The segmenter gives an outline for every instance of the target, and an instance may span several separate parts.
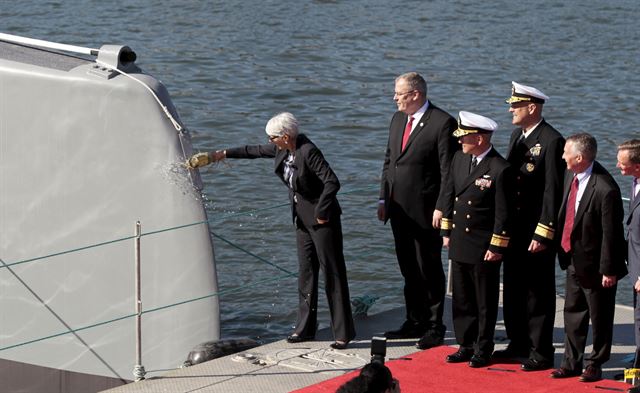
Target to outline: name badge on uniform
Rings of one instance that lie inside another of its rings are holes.
[[[485,175],[481,178],[479,178],[475,180],[475,185],[479,187],[480,187],[481,190],[484,190],[486,188],[490,188],[491,184],[492,184],[492,180],[491,180],[489,175]]]
[[[540,143],[538,143],[531,148],[530,147],[530,152],[532,156],[540,156],[541,151],[542,147],[541,147]]]

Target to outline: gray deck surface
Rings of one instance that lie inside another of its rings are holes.
[[[289,344],[283,340],[190,367],[161,373],[147,373],[147,380],[126,385],[106,391],[110,393],[209,392],[252,392],[269,393],[290,392],[341,375],[369,362],[371,336],[381,335],[383,331],[399,327],[404,319],[404,309],[396,309],[370,316],[356,319],[357,337],[345,351],[336,351],[329,348],[329,344],[333,341],[329,329],[319,331],[316,341],[297,344]],[[633,309],[626,306],[616,306],[615,322],[612,359],[603,366],[603,377],[611,379],[631,364],[635,350],[633,331]],[[563,298],[557,298],[554,341],[556,349],[555,366],[560,366],[563,350]],[[387,360],[404,356],[418,351],[414,345],[416,340],[390,340],[387,345]],[[445,307],[445,322],[448,328],[444,345],[456,346],[452,330],[450,297]],[[500,308],[500,313],[496,333],[496,350],[504,347],[505,333]],[[254,355],[254,359],[247,359],[246,354]],[[588,346],[587,353],[592,349]]]

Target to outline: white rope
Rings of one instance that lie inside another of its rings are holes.
[[[95,56],[99,55],[99,50],[97,49],[83,47],[58,43],[42,40],[18,36],[4,33],[0,33],[0,40],[10,42],[45,48],[60,50],[77,53]],[[96,59],[96,62],[106,68],[117,72],[131,79],[145,87],[149,91],[160,106],[167,117],[172,123],[174,127],[177,131],[182,131],[183,127],[175,120],[167,108],[158,97],[154,91],[145,83],[121,70],[114,68],[110,65]]]
[[[140,365],[135,365],[134,367],[133,374],[135,378],[136,383],[145,379],[146,372],[144,366]]]
[[[183,127],[175,120],[171,114],[168,109],[162,102],[153,90],[144,82],[121,70],[114,68],[110,65],[101,61],[96,59],[96,62],[104,67],[117,72],[127,77],[140,84],[151,93],[154,98],[159,105],[162,109],[167,117],[172,123],[174,127],[177,131],[182,131]]]

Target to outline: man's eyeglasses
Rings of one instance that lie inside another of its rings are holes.
[[[412,93],[416,91],[417,90],[410,90],[410,91],[402,93],[394,92],[394,96],[396,96],[401,97]]]

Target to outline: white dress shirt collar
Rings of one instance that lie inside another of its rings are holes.
[[[491,145],[490,144],[487,150],[486,150],[482,153],[477,156],[471,156],[474,157],[477,159],[477,163],[478,165],[491,150],[493,146]]]
[[[578,191],[576,199],[576,203],[575,207],[577,211],[579,205],[587,185],[589,179],[592,173],[594,163],[590,163],[592,164],[584,171],[575,175],[578,180]]]
[[[541,118],[539,122],[535,125],[528,131],[522,130],[524,137],[526,138],[540,125],[543,120],[543,118]]]
[[[408,116],[413,118],[414,120],[412,126],[412,131],[414,130],[419,121],[427,110],[429,105],[429,101],[427,99],[425,103],[425,104],[412,115]]]

